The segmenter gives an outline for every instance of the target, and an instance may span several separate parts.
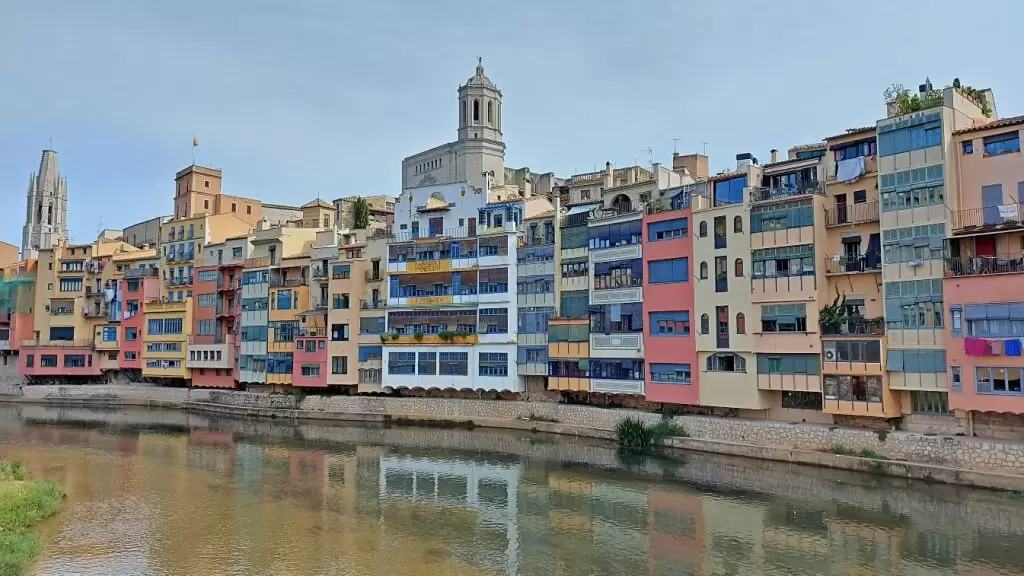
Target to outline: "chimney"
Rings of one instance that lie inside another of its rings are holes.
[[[741,172],[753,164],[756,164],[756,159],[749,153],[742,153],[736,155],[736,170]]]
[[[771,156],[771,163],[775,164],[778,160],[778,150],[773,148],[770,152]]]
[[[606,163],[604,181],[604,189],[612,188],[614,185],[614,175],[612,163],[610,161]]]

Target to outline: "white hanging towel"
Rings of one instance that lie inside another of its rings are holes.
[[[1014,204],[1000,205],[998,208],[999,217],[1003,219],[1014,220],[1018,219],[1018,206],[1015,202]]]
[[[858,157],[839,161],[837,171],[837,180],[841,182],[850,182],[855,180],[865,173],[865,159],[862,155]]]

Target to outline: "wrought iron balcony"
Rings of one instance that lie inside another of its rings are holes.
[[[328,276],[328,266],[312,266],[311,269],[311,274],[312,278],[317,279],[326,279]]]
[[[885,333],[885,324],[884,319],[871,319],[860,317],[851,318],[839,325],[829,325],[823,324],[820,326],[822,335],[827,336],[883,336]]]
[[[217,282],[217,291],[231,291],[239,289],[241,286],[241,278],[228,279],[223,277],[218,277]]]
[[[283,278],[276,276],[271,276],[269,283],[271,287],[295,287],[308,285],[308,279],[300,277],[291,277]]]
[[[824,183],[819,181],[812,181],[799,186],[782,188],[760,187],[753,187],[750,191],[750,202],[764,202],[777,200],[781,200],[808,195],[825,195],[825,189]]]
[[[880,254],[863,254],[854,256],[844,255],[839,256],[839,259],[831,258],[826,260],[826,275],[832,275],[881,272],[882,266],[882,259]]]
[[[1024,257],[1020,253],[978,257],[945,257],[945,276],[950,277],[979,276],[993,274],[1009,274],[1024,273]]]
[[[360,304],[360,308],[365,310],[368,309],[382,309],[386,308],[386,300],[380,299],[382,300],[361,300]]]
[[[868,202],[849,205],[840,205],[835,208],[825,210],[825,227],[840,226],[879,221],[879,202]]]
[[[1024,229],[1024,202],[952,211],[950,218],[950,227],[953,234],[975,234],[979,233],[1013,231]]]
[[[124,273],[126,278],[159,277],[159,269],[146,267],[147,268],[129,268]]]

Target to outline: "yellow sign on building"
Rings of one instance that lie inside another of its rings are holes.
[[[437,296],[433,297],[408,298],[408,304],[411,306],[426,306],[450,304],[454,301],[451,296]]]
[[[449,260],[435,260],[429,261],[411,262],[407,263],[407,272],[412,273],[446,272],[451,270],[451,265]]]

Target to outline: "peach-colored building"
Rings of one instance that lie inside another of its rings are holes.
[[[691,269],[693,253],[690,225],[692,218],[689,187],[666,191],[665,211],[649,210],[643,219],[644,318],[643,346],[646,368],[645,396],[648,401],[695,405],[700,403],[697,357],[692,321],[694,295]]]
[[[943,288],[949,316],[945,329],[950,386],[949,409],[967,411],[1024,414],[1024,357],[1021,350],[1024,339],[1024,291],[1020,287],[1024,272],[1024,161],[1020,147],[1024,118],[1019,116],[956,131],[953,135],[952,154],[957,176],[955,205],[950,205],[949,244]]]

